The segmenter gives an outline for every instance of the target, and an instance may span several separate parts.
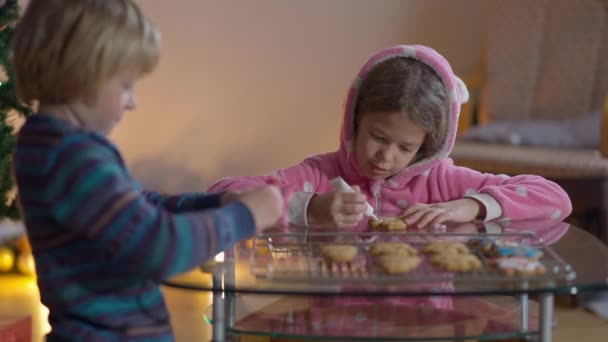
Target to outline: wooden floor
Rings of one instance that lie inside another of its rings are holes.
[[[171,289],[164,289],[168,307],[172,316],[172,321],[177,341],[183,342],[198,341],[210,341],[210,328],[204,321],[206,308],[211,304],[211,298],[208,293],[204,293]],[[44,341],[43,337],[50,329],[46,320],[49,311],[40,304],[37,288],[32,278],[0,276],[0,317],[20,315],[32,315],[34,324],[33,331],[33,342]],[[560,307],[556,308],[557,326],[554,331],[554,342],[592,342],[605,341],[608,334],[608,321],[601,320],[594,315],[579,308],[571,308]]]
[[[603,320],[592,314],[582,309],[562,308],[558,307],[556,311],[558,322],[556,329],[554,331],[554,342],[584,342],[605,341],[608,337],[608,321]]]

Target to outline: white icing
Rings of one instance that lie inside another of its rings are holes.
[[[538,269],[542,269],[543,267],[541,263],[537,261],[531,261],[527,259],[523,258],[504,258],[499,260],[498,258],[497,263],[500,268],[507,269],[511,269],[519,271],[528,272],[534,271]]]

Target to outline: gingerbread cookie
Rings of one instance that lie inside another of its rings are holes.
[[[379,242],[373,244],[370,248],[370,253],[375,256],[386,255],[413,256],[417,255],[416,249],[406,243],[394,242]]]
[[[369,219],[369,224],[371,228],[375,230],[396,231],[400,231],[407,230],[407,223],[400,217],[385,217],[380,220],[376,220],[372,218]]]
[[[474,255],[468,254],[440,253],[436,255],[431,259],[432,263],[448,271],[457,272],[466,272],[482,268],[481,261]]]
[[[423,251],[430,254],[448,254],[463,255],[470,254],[470,250],[461,242],[441,241],[433,242],[426,245]]]
[[[353,260],[357,256],[358,250],[356,246],[348,245],[330,244],[332,245],[326,245],[321,247],[321,253],[322,257],[328,261],[333,262],[348,262]]]
[[[508,258],[498,258],[492,261],[492,265],[499,269],[502,273],[509,276],[522,275],[533,275],[542,274],[546,272],[544,265],[536,260],[531,260],[527,258],[523,257],[512,257]]]
[[[421,258],[417,256],[390,255],[381,255],[374,259],[374,260],[385,273],[390,274],[395,274],[406,273],[411,271],[415,269],[419,266],[421,262]]]

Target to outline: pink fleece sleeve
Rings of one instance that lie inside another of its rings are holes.
[[[208,192],[217,192],[229,190],[240,190],[258,187],[268,183],[272,177],[280,183],[278,185],[289,190],[291,194],[288,205],[287,219],[292,223],[307,225],[306,212],[309,201],[315,193],[321,193],[327,191],[329,180],[334,178],[338,174],[336,156],[335,152],[326,154],[312,156],[306,159],[302,163],[286,168],[277,170],[271,174],[256,176],[245,176],[229,177],[221,179],[209,188]]]
[[[468,168],[455,166],[450,158],[436,166],[430,174],[429,184],[435,184],[436,189],[440,196],[440,201],[448,201],[466,197],[474,198],[480,201],[486,208],[486,221],[498,218],[507,220],[542,219],[563,220],[572,212],[572,205],[568,195],[559,185],[542,177],[533,175],[520,175],[511,177],[504,175],[485,174]]]

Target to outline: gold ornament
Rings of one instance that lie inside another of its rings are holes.
[[[29,275],[33,275],[35,272],[35,265],[33,255],[30,253],[21,253],[17,258],[17,267],[18,271],[24,274]]]
[[[0,272],[7,272],[13,269],[15,262],[15,255],[13,251],[9,248],[7,247],[0,247]]]
[[[22,235],[24,236],[19,237],[16,243],[17,249],[20,253],[31,253],[32,249],[28,239],[26,235]]]

